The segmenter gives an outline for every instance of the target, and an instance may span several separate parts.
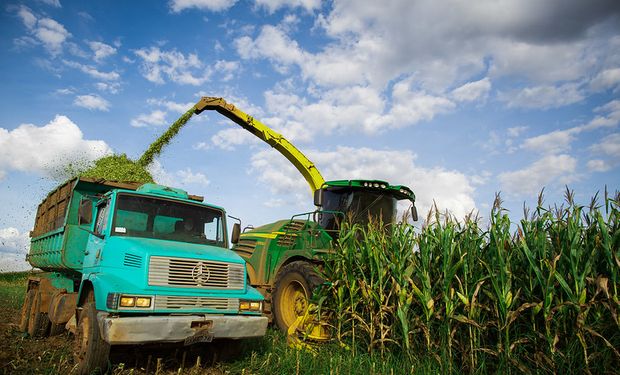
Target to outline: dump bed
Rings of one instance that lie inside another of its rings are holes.
[[[78,211],[80,202],[83,198],[95,201],[104,193],[115,188],[133,190],[137,189],[142,183],[122,182],[110,181],[91,178],[76,178],[63,184],[48,194],[38,208],[34,228],[31,232],[31,246],[27,259],[32,266],[48,271],[69,269],[77,271],[81,270],[84,253],[89,233],[78,225]]]

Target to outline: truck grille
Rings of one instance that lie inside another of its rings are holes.
[[[195,309],[199,308],[204,309],[227,310],[238,310],[239,306],[239,299],[202,297],[174,296],[162,296],[158,295],[155,299],[154,306],[155,309]]]
[[[185,258],[174,258],[154,256],[150,258],[148,283],[152,286],[167,286],[191,288],[214,289],[243,289],[245,277],[244,265],[240,264]]]

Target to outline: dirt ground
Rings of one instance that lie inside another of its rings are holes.
[[[66,332],[58,336],[42,338],[32,338],[18,330],[18,325],[21,311],[6,301],[0,301],[0,374],[70,374],[74,372],[74,364],[72,356],[73,337],[70,333]],[[117,374],[224,374],[230,373],[222,368],[223,364],[216,356],[220,353],[214,345],[195,346],[188,347],[113,347],[110,359],[112,367],[110,373]]]

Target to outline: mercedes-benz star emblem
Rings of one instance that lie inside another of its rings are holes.
[[[210,275],[210,271],[208,267],[202,262],[199,262],[193,267],[192,272],[192,277],[195,282],[200,286],[205,286],[208,281],[209,281]]]

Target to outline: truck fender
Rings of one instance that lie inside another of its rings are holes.
[[[52,295],[48,310],[48,316],[52,323],[57,324],[66,324],[74,314],[77,306],[78,293],[67,293],[66,290],[60,290]]]

